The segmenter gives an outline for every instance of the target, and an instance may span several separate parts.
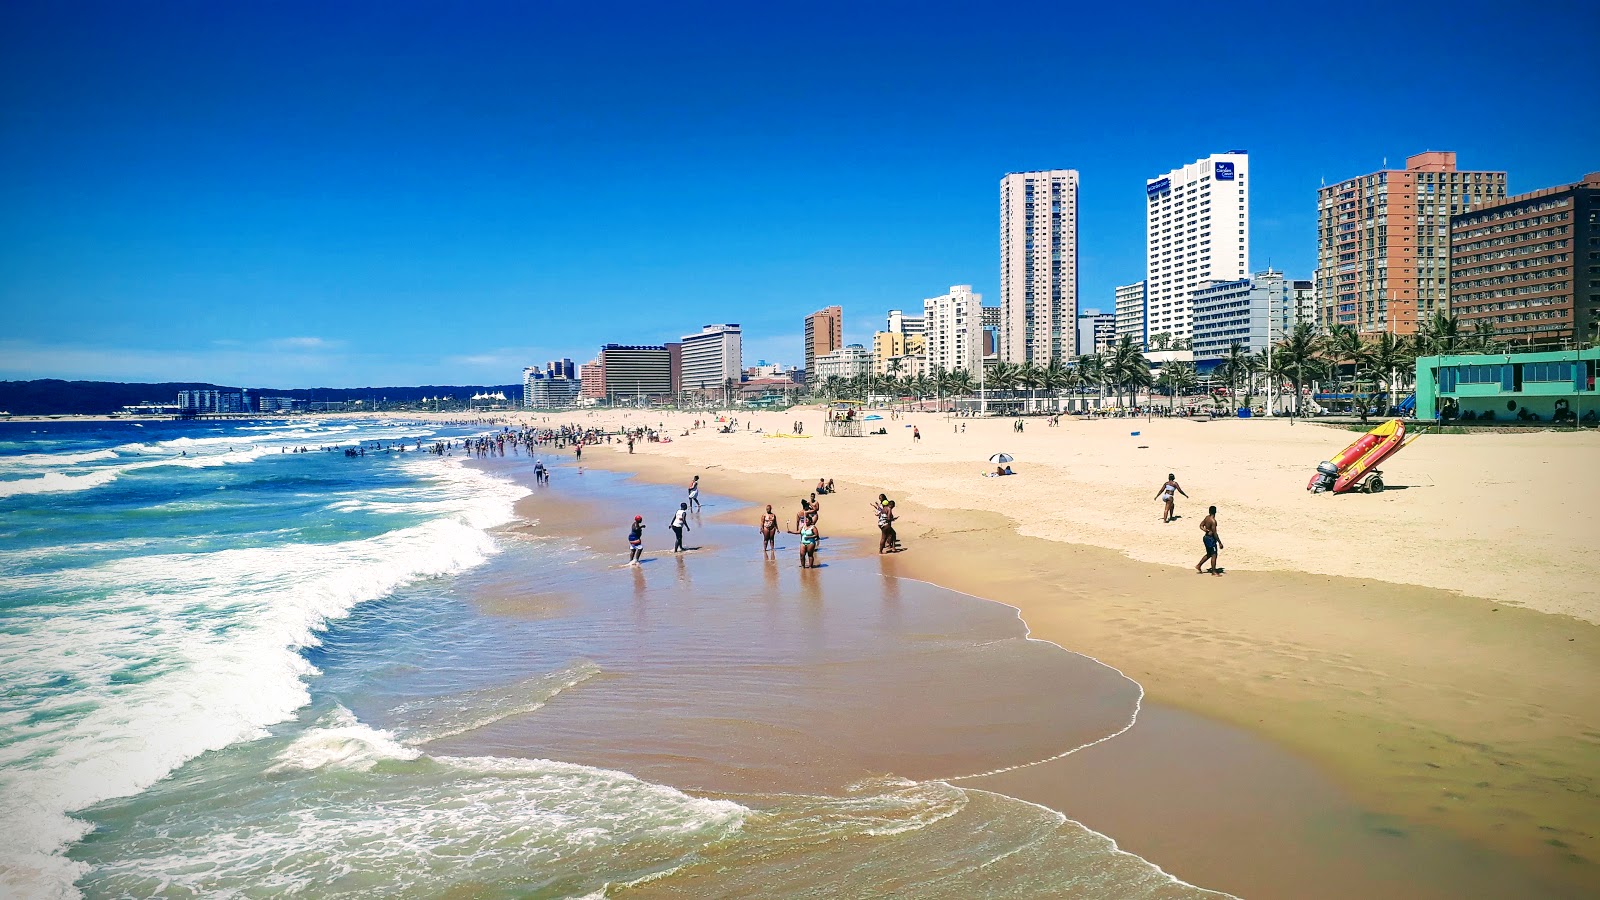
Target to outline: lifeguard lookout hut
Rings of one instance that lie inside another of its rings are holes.
[[[844,437],[863,437],[863,418],[859,409],[860,403],[853,401],[837,401],[830,404],[824,431],[827,436]]]

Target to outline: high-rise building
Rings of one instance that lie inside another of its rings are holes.
[[[576,405],[581,393],[581,386],[578,379],[566,377],[566,367],[551,362],[544,371],[535,366],[523,369],[523,407],[538,409],[560,409]]]
[[[1079,173],[1075,170],[1051,170],[1008,174],[1000,181],[1001,321],[1001,357],[1010,362],[1043,365],[1052,359],[1069,359],[1074,351],[1077,307],[1078,203]]]
[[[573,361],[566,358],[547,362],[545,370],[547,374],[571,380],[576,380],[578,376]]]
[[[683,342],[669,342],[664,345],[668,355],[669,363],[670,393],[675,397],[683,391],[682,375],[683,371]]]
[[[613,401],[645,400],[673,395],[673,356],[666,345],[632,345],[606,344],[600,352],[599,359],[604,375],[606,398]]]
[[[1315,277],[1319,321],[1324,329],[1343,324],[1365,333],[1412,334],[1436,312],[1449,312],[1450,252],[1450,217],[1502,200],[1506,195],[1505,172],[1457,171],[1455,152],[1431,151],[1409,157],[1404,170],[1383,170],[1320,188],[1318,198],[1318,253]]]
[[[888,312],[886,327],[887,332],[899,333],[905,335],[921,335],[924,331],[924,317],[920,315],[907,315],[901,310],[895,309]]]
[[[1147,276],[1146,325],[1147,343],[1157,334],[1166,334],[1174,341],[1191,338],[1193,307],[1192,292],[1200,285],[1212,280],[1236,280],[1249,273],[1249,159],[1243,150],[1211,155],[1147,181]]]
[[[1131,285],[1119,286],[1114,289],[1115,302],[1116,332],[1119,338],[1125,336],[1131,338],[1134,345],[1142,349],[1148,347],[1148,334],[1146,314],[1146,283],[1142,280]]]
[[[1465,329],[1484,321],[1493,325],[1497,337],[1533,347],[1566,348],[1572,344],[1593,341],[1600,332],[1600,174],[1589,174],[1580,182],[1509,197],[1451,217],[1450,305]]]
[[[926,370],[930,372],[944,372],[966,371],[977,377],[982,363],[983,312],[981,295],[973,292],[971,285],[953,285],[947,293],[924,301]]]
[[[1264,351],[1269,343],[1281,340],[1286,330],[1285,326],[1294,306],[1293,281],[1285,279],[1281,273],[1269,269],[1250,278],[1210,282],[1193,290],[1194,304],[1192,347],[1196,369],[1201,372],[1211,371],[1229,354],[1233,343],[1239,343],[1244,353],[1255,354]]]
[[[700,333],[683,336],[682,343],[680,389],[720,395],[726,391],[728,380],[736,387],[742,379],[742,338],[740,325],[736,323],[704,325]]]
[[[842,307],[835,305],[819,310],[806,317],[804,333],[804,356],[808,379],[814,367],[816,357],[832,352],[843,345],[842,332]]]
[[[1291,290],[1292,306],[1290,314],[1284,324],[1283,333],[1286,334],[1291,331],[1299,324],[1304,323],[1314,329],[1319,328],[1319,321],[1313,280],[1294,280]]]
[[[1115,344],[1117,340],[1117,316],[1113,313],[1102,313],[1097,310],[1082,311],[1077,317],[1076,336],[1076,354],[1080,356],[1104,352],[1106,348]]]
[[[592,399],[597,400],[606,398],[604,368],[599,357],[581,365],[580,370],[580,396],[585,399]]]

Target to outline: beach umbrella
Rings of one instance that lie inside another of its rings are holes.
[[[1003,465],[1014,461],[1014,457],[1006,453],[998,453],[989,457],[989,462]]]

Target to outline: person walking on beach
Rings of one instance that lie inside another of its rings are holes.
[[[817,568],[816,555],[819,538],[814,527],[808,522],[801,530],[801,568]]]
[[[694,509],[698,510],[701,506],[699,498],[699,483],[700,477],[697,475],[693,477],[691,484],[688,489],[688,502],[685,506],[687,509],[691,504]]]
[[[767,505],[765,511],[760,520],[759,528],[763,541],[763,552],[775,552],[775,542],[778,529],[778,518],[773,512],[771,505]]]
[[[1163,523],[1166,523],[1177,517],[1174,510],[1175,494],[1180,493],[1187,499],[1189,495],[1186,494],[1176,480],[1174,474],[1169,473],[1167,480],[1155,497],[1164,503]]]
[[[1202,567],[1210,560],[1209,574],[1221,575],[1222,571],[1217,565],[1219,552],[1223,547],[1218,531],[1218,526],[1216,518],[1217,507],[1211,506],[1208,514],[1199,525],[1203,533],[1203,542],[1206,553],[1195,567],[1196,574],[1202,574]]]
[[[642,556],[642,533],[645,526],[642,520],[642,516],[635,516],[629,532],[628,541],[630,549],[629,565],[638,565]]]
[[[920,442],[921,437],[920,435],[920,431],[917,426],[913,426],[913,438],[915,442]]]
[[[675,540],[674,553],[682,552],[686,549],[683,544],[683,536],[685,532],[691,530],[687,523],[689,504],[680,502],[680,507],[675,513],[670,528],[674,532]]]

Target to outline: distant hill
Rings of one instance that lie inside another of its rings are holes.
[[[129,383],[41,379],[26,381],[0,381],[0,409],[16,415],[77,414],[103,414],[121,411],[123,406],[148,401],[172,403],[181,390],[241,390],[236,386],[183,382],[161,383]],[[409,403],[437,396],[448,396],[460,399],[482,392],[501,392],[514,401],[521,397],[521,384],[505,385],[409,386],[291,389],[246,387],[252,395],[328,401],[361,400]]]

